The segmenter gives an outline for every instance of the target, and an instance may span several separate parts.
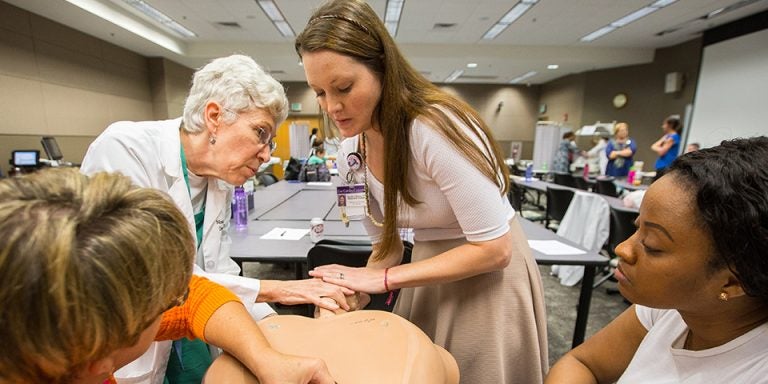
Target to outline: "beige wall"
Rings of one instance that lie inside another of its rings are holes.
[[[181,116],[183,112],[184,103],[188,95],[194,70],[183,66],[164,58],[149,58],[148,63],[154,119],[164,119],[175,118]]]
[[[38,141],[43,134],[56,136],[66,160],[79,162],[91,140],[113,121],[127,119],[144,120],[153,116],[146,58],[134,53],[0,1],[0,114],[0,163],[6,172],[12,149],[42,149]]]
[[[577,129],[583,125],[582,119],[582,115],[584,100],[584,94],[586,83],[586,75],[583,73],[566,76],[549,82],[541,86],[541,95],[539,103],[546,106],[546,110],[538,116],[540,120],[553,121],[560,122],[573,128]]]

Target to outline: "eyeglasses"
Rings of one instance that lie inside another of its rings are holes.
[[[257,128],[256,132],[258,136],[261,143],[268,146],[270,154],[274,152],[277,146],[272,137],[270,132],[262,128]]]

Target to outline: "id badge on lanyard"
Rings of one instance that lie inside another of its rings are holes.
[[[348,227],[349,221],[362,219],[365,215],[366,200],[365,193],[365,185],[362,183],[355,183],[354,173],[362,167],[363,158],[358,152],[351,152],[347,157],[348,172],[345,176],[346,185],[337,187],[337,203],[340,209],[342,222]]]

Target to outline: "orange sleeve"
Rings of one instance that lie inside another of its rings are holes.
[[[184,337],[191,339],[199,339],[206,341],[204,335],[205,326],[216,310],[224,304],[231,301],[240,302],[239,298],[224,287],[205,278],[193,275],[189,285],[189,295],[184,305],[170,309],[162,315],[160,328],[154,340],[175,340]]]

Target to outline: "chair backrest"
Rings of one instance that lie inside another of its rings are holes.
[[[268,186],[274,184],[278,181],[277,177],[273,174],[269,173],[265,173],[258,175],[257,178],[258,179],[260,184],[266,186]]]
[[[366,241],[352,240],[339,240],[323,239],[311,248],[307,256],[307,266],[309,271],[318,266],[330,264],[338,264],[353,267],[365,267],[372,251],[371,243]],[[371,295],[371,302],[365,309],[377,310],[392,311],[394,307],[394,299],[388,306],[386,303],[389,293]],[[401,264],[410,263],[412,250],[413,246],[410,242],[404,241],[404,252]],[[394,298],[396,300],[398,292],[394,292]]]
[[[595,192],[604,195],[613,197],[617,197],[618,195],[617,191],[616,186],[613,181],[613,177],[608,179],[597,179],[595,187]]]
[[[524,193],[523,189],[515,183],[510,183],[509,193],[508,194],[508,198],[513,208],[517,212],[521,212],[522,210],[523,193]]]
[[[615,248],[622,242],[629,238],[636,230],[634,223],[640,212],[633,210],[617,208],[610,206],[610,227],[607,245],[607,249],[612,256],[615,256]]]
[[[573,177],[573,179],[575,183],[575,187],[581,190],[588,191],[590,187],[590,183],[582,177]]]
[[[547,198],[547,202],[546,211],[547,217],[556,220],[562,220],[574,195],[574,191],[569,189],[557,188],[549,187],[548,185],[546,194]]]
[[[563,173],[554,173],[554,180],[555,184],[561,185],[569,187],[576,188],[576,181],[575,183],[574,178],[571,174]]]

